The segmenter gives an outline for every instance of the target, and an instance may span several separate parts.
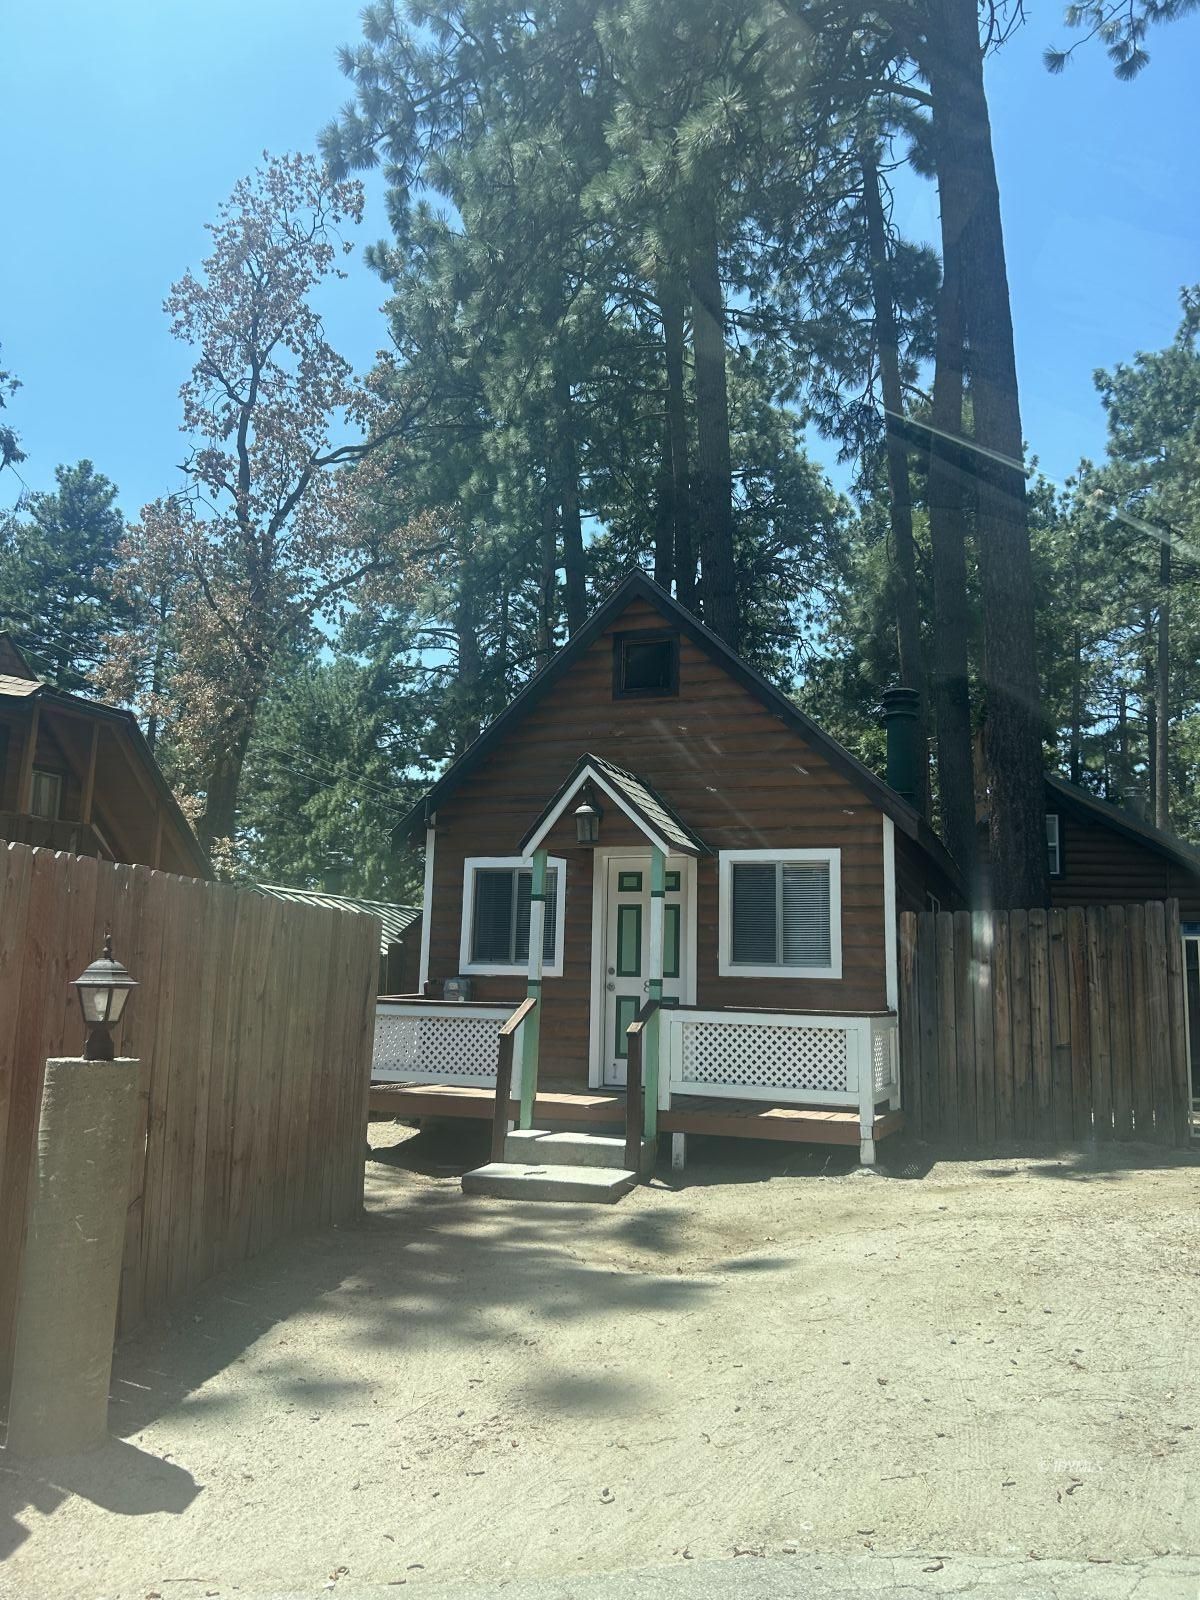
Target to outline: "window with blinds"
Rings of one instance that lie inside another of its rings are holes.
[[[740,972],[750,975],[840,975],[840,851],[780,851],[776,858],[768,851],[722,852],[721,871],[721,970],[732,975]]]
[[[470,951],[472,964],[520,967],[528,962],[531,915],[532,870],[528,868],[479,868],[475,870]],[[543,945],[543,961],[549,964],[554,961],[557,927],[557,868],[548,868],[546,878],[546,910]]]
[[[831,962],[830,868],[828,863],[753,862],[732,865],[732,958],[734,965],[770,965],[804,967],[827,967]]]

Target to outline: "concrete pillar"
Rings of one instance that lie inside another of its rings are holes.
[[[97,1447],[107,1439],[108,1396],[129,1191],[133,1136],[136,1123],[139,1062],[128,1058],[112,1062],[53,1059],[47,1063],[20,1278],[7,1444],[12,1454],[39,1456],[77,1453]]]

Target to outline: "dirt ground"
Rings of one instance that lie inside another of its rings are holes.
[[[365,1222],[293,1242],[215,1283],[174,1322],[128,1340],[115,1362],[113,1424],[123,1437],[95,1455],[25,1468],[0,1455],[0,1595],[18,1597],[191,1597],[481,1581],[588,1573],[764,1553],[973,1554],[1111,1560],[1200,1553],[1200,1163],[1127,1147],[1113,1160],[1041,1154],[929,1164],[917,1146],[882,1148],[888,1173],[862,1174],[849,1153],[692,1140],[689,1165],[607,1209],[463,1199],[455,1179],[482,1147],[376,1123]]]

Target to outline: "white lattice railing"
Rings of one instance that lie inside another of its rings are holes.
[[[898,1052],[895,1016],[833,1016],[670,1009],[661,1011],[661,1049],[670,1069],[662,1074],[660,1102],[665,1108],[672,1093],[836,1106],[859,1106],[864,1099],[898,1104]]]
[[[499,1031],[513,1010],[512,1004],[463,1003],[459,1004],[382,1000],[377,1003],[372,1075],[373,1081],[495,1088]],[[520,1035],[514,1051],[514,1094],[519,1093]]]

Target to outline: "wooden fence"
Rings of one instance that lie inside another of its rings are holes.
[[[72,981],[99,953],[105,929],[112,928],[116,954],[138,982],[116,1040],[119,1053],[142,1061],[141,1127],[133,1155],[119,1322],[122,1333],[229,1263],[252,1256],[285,1233],[349,1217],[361,1206],[380,926],[377,919],[359,913],[284,903],[256,892],[12,844],[0,846],[0,1403],[7,1394],[19,1265],[45,1058],[80,1053],[83,1032]]]
[[[1003,913],[905,914],[900,921],[900,1034],[905,1124],[921,1138],[982,1147],[1026,1137],[1082,1144],[1116,1139],[1183,1145],[1190,1137],[1191,1102],[1187,1063],[1182,951],[1177,901],[1139,905]]]

